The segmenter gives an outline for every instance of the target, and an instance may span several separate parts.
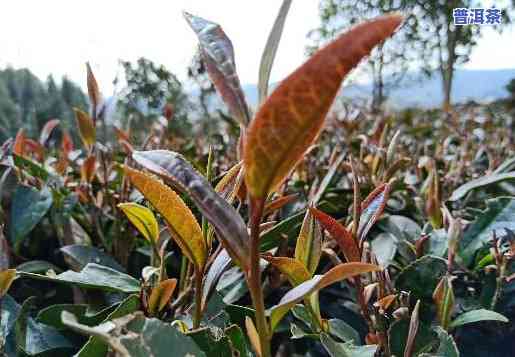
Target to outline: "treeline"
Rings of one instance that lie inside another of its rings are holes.
[[[88,108],[87,99],[80,87],[65,77],[59,83],[50,75],[44,83],[27,69],[18,69],[8,68],[0,71],[0,142],[3,142],[10,137],[14,137],[19,128],[25,128],[29,136],[35,136],[49,119],[57,118],[61,120],[62,129],[68,129],[74,126],[74,120],[73,107],[84,109]]]

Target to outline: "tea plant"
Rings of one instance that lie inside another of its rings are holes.
[[[2,147],[3,172],[0,181],[5,237],[0,237],[1,352],[9,356],[148,356],[279,356],[300,354],[342,356],[459,356],[468,326],[480,326],[491,336],[510,336],[513,330],[507,317],[512,315],[513,233],[515,218],[513,145],[510,132],[502,125],[477,125],[461,118],[479,116],[472,107],[452,112],[407,112],[390,117],[362,112],[358,118],[342,117],[330,109],[346,76],[374,47],[392,36],[403,20],[396,14],[380,17],[352,28],[312,56],[269,94],[269,77],[291,1],[284,1],[269,37],[259,71],[259,108],[254,114],[247,104],[237,75],[232,44],[219,25],[185,12],[185,18],[198,37],[202,58],[212,82],[240,128],[236,161],[224,172],[219,171],[224,158],[211,149],[206,160],[172,151],[164,127],[154,129],[140,149],[135,147],[128,132],[117,127],[117,141],[103,145],[97,141],[97,128],[101,126],[104,104],[94,75],[88,65],[87,75],[91,112],[75,111],[82,147],[76,150],[68,134],[63,133],[60,147],[50,148],[47,140],[59,126],[59,120],[48,121],[38,141],[27,137],[22,130]],[[497,142],[470,136],[470,129],[480,129]],[[493,111],[487,113],[492,123],[504,119]],[[166,111],[166,120],[174,120],[171,111]]]

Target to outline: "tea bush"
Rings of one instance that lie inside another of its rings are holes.
[[[210,149],[208,157],[181,154],[181,144],[173,141],[163,123],[153,127],[143,145],[134,144],[129,132],[116,128],[116,140],[99,143],[96,131],[102,124],[103,101],[93,73],[87,68],[91,112],[74,110],[82,145],[76,148],[66,132],[55,148],[48,140],[59,127],[59,120],[48,121],[38,139],[28,137],[23,130],[2,145],[2,172],[0,184],[4,236],[0,237],[1,352],[8,356],[301,356],[485,356],[507,356],[515,349],[511,319],[515,300],[512,263],[515,247],[515,162],[510,113],[503,105],[461,105],[448,112],[411,110],[389,116],[351,108],[329,111],[345,77],[372,49],[392,35],[403,20],[398,14],[383,16],[352,28],[315,54],[268,95],[269,77],[290,2],[285,1],[270,34],[259,72],[259,109],[253,114],[245,100],[236,71],[232,44],[219,25],[189,14],[184,16],[199,38],[202,57],[209,76],[240,129],[235,162],[221,150]],[[173,121],[173,110],[166,111],[165,120]],[[190,138],[202,146],[203,138]]]

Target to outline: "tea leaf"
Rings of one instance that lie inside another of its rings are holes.
[[[23,240],[35,227],[43,218],[51,207],[53,202],[53,198],[49,189],[45,187],[40,191],[34,188],[22,185],[19,185],[16,189],[13,195],[11,211],[10,226],[10,241],[16,247],[20,245]]]
[[[88,94],[93,111],[93,120],[97,120],[97,111],[101,101],[101,96],[98,84],[91,68],[90,64],[87,61],[86,65],[87,71],[87,84]]]
[[[125,269],[110,255],[103,251],[91,246],[75,244],[77,245],[68,245],[59,249],[63,254],[65,260],[72,270],[79,271],[83,269],[87,264],[92,263],[100,264],[121,272],[125,272]],[[40,269],[39,271],[43,272],[49,269],[50,268]]]
[[[358,332],[351,326],[344,321],[339,319],[331,319],[328,321],[329,329],[329,333],[334,336],[338,337],[340,339],[345,342],[350,341],[355,344],[360,344],[360,336]]]
[[[322,244],[322,234],[320,226],[317,220],[314,219],[309,209],[307,210],[297,240],[295,252],[295,259],[303,264],[312,276],[316,270],[321,256]]]
[[[447,330],[450,322],[451,315],[453,311],[455,299],[454,292],[450,278],[448,276],[444,276],[440,281],[435,290],[433,294],[433,300],[435,303],[437,310],[437,316],[440,323],[443,329]]]
[[[42,130],[40,135],[39,142],[41,145],[45,145],[50,137],[50,136],[56,127],[60,124],[60,120],[58,119],[53,119],[46,122]]]
[[[79,131],[79,135],[85,147],[89,149],[95,144],[96,138],[96,128],[94,123],[90,116],[85,112],[77,108],[74,108],[75,116],[77,123]]]
[[[378,44],[392,34],[402,21],[402,16],[391,15],[379,18],[355,27],[319,51],[280,84],[262,105],[248,129],[244,150],[245,179],[249,192],[254,199],[263,199],[285,179],[300,160],[319,134],[323,126],[325,117],[340,87],[341,82],[351,69]]]
[[[342,225],[332,217],[317,209],[311,208],[310,210],[315,218],[319,221],[323,228],[327,230],[330,234],[333,239],[335,239],[345,257],[348,262],[361,261],[361,255],[356,242],[349,231]]]
[[[483,309],[477,309],[479,310],[474,310],[466,312],[460,315],[450,323],[449,328],[452,329],[459,327],[466,324],[471,323],[490,320],[495,321],[499,321],[507,323],[510,321],[504,316],[494,311]]]
[[[438,335],[439,341],[439,346],[437,352],[438,356],[445,357],[459,357],[460,353],[452,336],[447,333],[446,331],[439,327],[436,327],[435,330]]]
[[[89,155],[84,161],[81,167],[81,177],[83,182],[87,183],[91,183],[93,180],[95,176],[96,172],[96,157],[93,155]]]
[[[355,346],[351,341],[344,343],[337,342],[326,333],[320,333],[320,342],[324,347],[331,357],[375,357],[378,347],[377,345],[373,345]]]
[[[25,148],[25,130],[24,128],[20,128],[17,133],[15,139],[12,149],[13,154],[23,157],[25,153],[24,146]]]
[[[408,340],[408,336],[410,331],[410,319],[402,319],[392,323],[388,331],[389,342],[392,355],[399,356],[404,356]],[[430,324],[427,324],[421,321],[418,327],[417,332],[412,345],[412,356],[417,356],[424,352],[429,350],[439,342],[436,334],[432,329]]]
[[[430,256],[425,256],[416,260],[407,266],[400,272],[395,281],[395,285],[398,290],[410,292],[413,298],[424,300],[430,300],[437,285],[441,278],[447,272],[447,264],[445,260],[438,257]]]
[[[273,306],[270,310],[271,327],[272,331],[277,327],[277,325],[284,316],[296,303],[300,301],[305,297],[332,284],[345,279],[361,274],[380,270],[380,267],[372,264],[356,262],[351,263],[346,263],[337,265],[323,275],[316,275],[311,279],[299,285],[285,294],[277,305]]]
[[[263,255],[262,258],[266,260],[280,271],[287,277],[290,282],[294,287],[310,279],[311,275],[303,263],[294,258],[284,257],[276,257],[269,255]]]
[[[149,306],[149,311],[153,313],[159,312],[163,310],[170,301],[177,284],[177,279],[169,279],[159,283],[159,285],[153,288],[148,302]]]
[[[406,344],[404,352],[404,357],[409,357],[413,356],[415,348],[415,339],[417,335],[419,326],[419,316],[420,300],[418,300],[411,315],[408,335],[406,340]]]
[[[202,235],[201,229],[192,212],[178,195],[166,185],[151,177],[139,171],[125,167],[126,174],[134,185],[162,216],[166,221],[170,230],[171,235],[183,252],[197,268],[199,271],[203,270],[207,257],[207,250],[206,243]]]
[[[50,276],[23,272],[19,272],[19,277],[53,282],[76,285],[86,289],[98,289],[106,291],[116,292],[135,293],[140,291],[140,285],[139,281],[128,275],[107,267],[93,263],[91,263],[79,272],[75,272],[70,270],[55,276]]]
[[[224,248],[218,255],[210,266],[204,281],[203,287],[202,298],[202,309],[204,309],[207,303],[208,299],[223,273],[227,270],[231,263],[231,259],[226,250]]]
[[[515,229],[515,199],[512,197],[500,197],[486,201],[486,209],[478,215],[474,221],[467,227],[459,243],[459,254],[462,258],[465,265],[468,266],[472,263],[478,249],[491,240],[493,230],[500,235],[506,228],[513,230]]]
[[[215,187],[215,191],[221,196],[226,199],[230,203],[232,203],[242,182],[240,178],[241,170],[243,163],[241,162],[229,169]]]
[[[95,327],[91,327],[79,323],[75,316],[65,311],[62,315],[63,323],[71,329],[83,334],[93,336],[102,340],[108,343],[117,356],[124,357],[153,357],[168,356],[172,354],[175,356],[185,356],[206,357],[206,355],[195,343],[190,337],[183,334],[174,327],[155,318],[149,319],[139,312],[109,321]]]
[[[13,159],[15,166],[21,169],[26,170],[27,173],[44,181],[48,180],[51,174],[43,167],[37,163],[33,162],[33,161],[22,156],[16,155],[18,154],[13,154]]]
[[[106,343],[100,338],[96,336],[92,336],[84,346],[80,350],[75,357],[101,357],[105,356],[108,352],[108,347]],[[140,309],[140,303],[139,296],[135,295],[131,295],[121,302],[112,313],[109,314],[102,322],[106,322],[110,320],[119,318],[132,313]]]
[[[140,205],[136,203],[123,203],[118,205],[118,206],[125,214],[131,222],[146,239],[153,244],[157,244],[159,237],[159,228],[158,223],[152,211],[148,208],[144,206]]]
[[[245,319],[245,325],[247,330],[247,334],[254,350],[257,356],[260,357],[262,356],[260,340],[259,335],[253,322],[251,318],[247,316]]]
[[[266,215],[280,209],[286,205],[294,201],[298,198],[298,194],[289,194],[291,195],[282,196],[276,199],[271,202],[267,203],[264,209],[264,215]]]
[[[361,206],[361,213],[358,232],[358,236],[360,241],[366,238],[367,234],[380,217],[385,209],[386,203],[388,199],[390,189],[390,185],[386,184],[382,184],[369,194]]]
[[[208,73],[215,87],[232,114],[244,127],[250,122],[250,114],[240,82],[236,70],[233,45],[221,27],[217,24],[185,12],[184,11],[183,15],[193,30],[197,35],[200,43],[201,53]]]
[[[150,171],[160,176],[168,183],[182,192],[187,193],[196,204],[200,211],[215,228],[219,239],[233,260],[246,271],[250,265],[249,243],[249,237],[246,225],[241,217],[229,203],[217,194],[203,176],[198,173],[181,155],[170,151],[160,150],[152,151],[135,151],[132,156],[135,161]]]
[[[283,0],[283,1],[276,18],[271,32],[270,33],[263,53],[261,59],[259,74],[258,88],[259,96],[258,102],[260,106],[267,97],[270,75],[282,34],[284,26],[292,1],[293,0]]]
[[[0,272],[0,299],[7,294],[8,291],[13,281],[15,280],[16,276],[16,270],[14,269],[9,269],[1,271]]]
[[[462,185],[455,190],[453,192],[451,196],[448,200],[451,201],[456,201],[461,199],[467,195],[471,191],[490,185],[502,182],[508,180],[515,180],[515,172],[513,171],[511,172],[501,173],[486,175],[470,181]]]

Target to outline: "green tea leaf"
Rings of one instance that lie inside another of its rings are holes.
[[[53,201],[52,195],[49,189],[45,187],[40,191],[32,187],[21,185],[16,188],[13,196],[11,209],[10,228],[10,240],[13,245],[19,246],[24,239],[44,217],[52,205]]]
[[[261,59],[259,71],[258,92],[259,97],[258,100],[259,105],[261,105],[267,96],[270,76],[273,64],[281,38],[284,26],[292,1],[293,0],[283,0],[282,4],[276,18],[271,32],[270,33],[263,53]]]
[[[94,263],[114,269],[121,272],[125,272],[125,268],[118,263],[112,256],[103,251],[91,246],[75,244],[76,245],[68,245],[61,248],[60,249],[64,256],[65,260],[72,270],[78,271],[82,270],[88,263]],[[48,268],[47,269],[38,271],[43,273],[50,268]],[[27,272],[33,272],[32,270]]]
[[[454,190],[448,201],[457,201],[461,199],[467,195],[471,191],[479,189],[490,185],[499,183],[503,181],[510,180],[515,180],[515,171],[501,173],[486,175],[470,181],[460,186]]]
[[[311,277],[316,270],[321,257],[322,245],[322,233],[319,222],[313,216],[310,210],[307,210],[297,240],[295,252],[295,259],[303,264],[310,274]]]
[[[466,312],[460,315],[450,323],[449,328],[453,329],[461,326],[466,324],[473,323],[481,321],[499,321],[507,323],[510,321],[504,316],[494,311],[483,309],[477,309],[479,310],[474,310]]]
[[[107,267],[93,263],[89,263],[81,272],[68,271],[54,276],[41,275],[31,273],[19,272],[20,277],[74,285],[87,289],[98,289],[106,291],[133,293],[140,292],[140,285],[139,281],[128,275]]]
[[[468,267],[473,261],[476,251],[491,240],[493,231],[500,233],[506,228],[515,230],[515,198],[509,197],[500,197],[486,201],[487,207],[466,229],[459,243],[459,254],[464,262]]]
[[[410,292],[414,299],[431,300],[434,291],[440,279],[447,272],[447,264],[445,260],[438,257],[428,256],[424,256],[405,267],[398,275],[395,281],[395,285],[398,290]]]

